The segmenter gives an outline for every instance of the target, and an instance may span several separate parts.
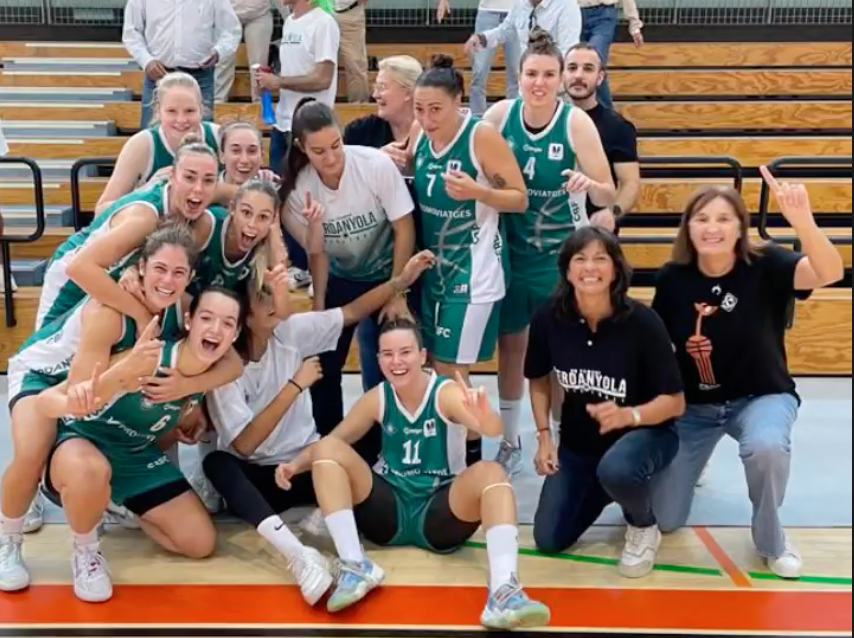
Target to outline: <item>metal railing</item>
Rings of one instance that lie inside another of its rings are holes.
[[[73,220],[75,231],[79,231],[86,225],[82,216],[86,213],[94,213],[94,211],[83,211],[81,200],[80,175],[83,169],[91,166],[115,168],[117,158],[84,158],[76,161],[72,167],[70,180],[71,190]]]
[[[44,233],[46,225],[45,206],[42,173],[37,163],[32,159],[21,157],[6,156],[8,157],[0,157],[0,164],[23,164],[30,168],[33,175],[33,183],[36,218],[36,230],[28,236],[7,235],[3,227],[3,233],[0,237],[0,254],[2,258],[4,291],[3,291],[6,327],[12,328],[17,325],[14,307],[14,295],[12,285],[11,258],[11,245],[16,244],[32,243],[39,240]]]

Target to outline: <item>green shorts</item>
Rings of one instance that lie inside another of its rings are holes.
[[[60,423],[54,452],[63,442],[78,438],[83,438],[91,442],[108,460],[112,469],[111,484],[111,500],[118,505],[126,505],[128,501],[145,494],[152,493],[171,484],[183,484],[185,480],[182,473],[155,444],[138,450],[120,449],[101,441],[94,440],[76,431],[73,424]]]
[[[478,304],[464,304],[437,302],[425,291],[422,296],[421,320],[425,346],[434,359],[442,363],[462,365],[471,365],[492,359],[497,345],[500,311],[498,303]]]
[[[545,305],[554,293],[559,281],[559,274],[556,268],[531,272],[516,272],[512,274],[507,294],[501,305],[499,331],[501,335],[514,334],[521,332],[528,328],[536,312]]]
[[[18,402],[25,398],[38,395],[45,390],[59,385],[63,380],[55,377],[28,370],[19,370],[13,358],[9,363],[8,376],[8,385],[9,409],[11,413]]]

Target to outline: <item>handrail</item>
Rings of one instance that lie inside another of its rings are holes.
[[[82,230],[83,226],[82,215],[84,211],[82,211],[80,188],[80,174],[83,169],[90,166],[108,166],[115,167],[117,160],[116,158],[83,158],[75,162],[71,169],[71,192],[73,216],[73,220],[75,232]]]
[[[31,243],[37,241],[43,236],[46,225],[45,206],[42,173],[40,168],[34,160],[22,157],[8,156],[0,158],[0,164],[23,164],[29,167],[33,175],[33,181],[36,215],[36,230],[28,236],[7,236],[3,227],[3,233],[0,237],[0,245],[2,256],[5,317],[7,327],[11,328],[17,325],[14,309],[14,298],[12,288],[11,255],[10,244]]]
[[[843,173],[838,168],[850,167],[845,176],[852,177],[852,157],[803,157],[791,156],[778,158],[768,164],[769,171],[776,177],[781,175],[781,171],[787,171],[781,176],[798,178],[798,168],[809,167],[809,179],[816,179],[838,177]],[[760,192],[759,215],[758,231],[763,240],[784,243],[794,242],[798,240],[797,236],[773,237],[768,230],[770,199],[770,187],[763,179]],[[838,245],[852,245],[852,237],[830,237],[831,242]]]

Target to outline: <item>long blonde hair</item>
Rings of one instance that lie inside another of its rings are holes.
[[[152,118],[149,126],[153,127],[160,123],[160,115],[159,113],[163,95],[170,90],[177,87],[189,89],[193,92],[197,100],[202,117],[206,116],[203,96],[199,85],[194,77],[184,72],[173,72],[166,75],[158,81],[153,96],[151,105],[152,111]]]

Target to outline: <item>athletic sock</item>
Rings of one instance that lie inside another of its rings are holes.
[[[486,533],[486,540],[490,573],[490,592],[494,594],[504,585],[508,583],[518,572],[518,557],[519,543],[518,530],[515,525],[504,524],[492,527]]]
[[[522,403],[521,399],[515,400],[500,399],[500,411],[504,432],[504,439],[514,447],[520,447],[519,425],[521,414]]]
[[[25,521],[25,517],[14,519],[10,518],[0,513],[0,532],[6,535],[22,535]]]
[[[360,564],[366,560],[361,545],[353,511],[349,510],[342,510],[326,516],[325,520],[330,534],[334,542],[339,557],[342,561]]]
[[[290,558],[300,552],[304,547],[302,543],[298,540],[282,520],[280,516],[276,515],[268,518],[261,523],[257,528],[259,534],[285,556]]]
[[[88,533],[80,534],[72,531],[74,542],[74,546],[78,548],[86,547],[98,544],[99,540],[98,533],[98,526]]]
[[[478,438],[474,440],[468,440],[466,443],[466,464],[468,468],[478,463],[483,460],[482,445],[482,440]]]

